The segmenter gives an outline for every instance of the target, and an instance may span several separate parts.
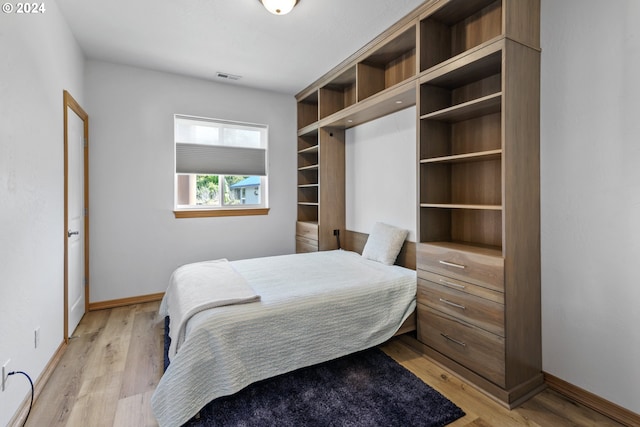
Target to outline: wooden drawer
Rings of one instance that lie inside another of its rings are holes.
[[[504,305],[497,302],[486,299],[455,289],[436,283],[419,278],[418,285],[417,301],[441,312],[451,315],[485,330],[504,337]],[[476,286],[471,284],[467,284],[465,289]]]
[[[421,243],[417,247],[417,268],[475,284],[499,291],[504,292],[504,261],[498,251],[453,244],[442,245]]]
[[[318,233],[318,225],[315,223],[297,221],[296,224],[296,236],[303,237],[307,239],[314,240],[316,241],[316,245],[317,247]]]
[[[504,388],[505,384],[505,340],[501,337],[460,321],[448,315],[434,310],[422,304],[417,304],[418,315],[417,336],[420,341],[498,385]]]
[[[437,274],[424,270],[417,270],[418,277],[450,289],[456,290],[482,298],[501,304],[504,304],[504,293],[473,284],[472,283]]]
[[[296,237],[296,253],[317,252],[318,250],[318,244],[317,240],[312,240],[301,237]]]

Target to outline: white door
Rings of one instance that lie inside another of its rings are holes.
[[[67,215],[67,296],[68,322],[67,337],[72,335],[85,312],[85,202],[84,198],[85,184],[85,122],[71,107],[67,106]]]

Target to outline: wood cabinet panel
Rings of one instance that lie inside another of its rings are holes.
[[[345,226],[345,149],[344,142],[345,134],[344,129],[323,127],[319,129],[318,136],[319,145],[318,192],[317,215],[315,221],[317,225],[318,250],[338,249],[337,240],[333,234],[333,229],[344,230]],[[299,215],[298,220],[303,221]]]

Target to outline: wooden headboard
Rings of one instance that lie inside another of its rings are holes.
[[[347,230],[345,230],[344,240],[342,244],[343,249],[356,252],[361,254],[368,238],[368,234]],[[398,265],[415,270],[416,268],[416,246],[415,242],[405,241],[401,250],[396,260],[395,264]]]

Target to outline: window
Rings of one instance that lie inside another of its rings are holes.
[[[266,214],[268,206],[267,191],[267,167],[268,127],[264,125],[244,123],[179,115],[174,116],[175,152],[175,212],[177,217]]]

